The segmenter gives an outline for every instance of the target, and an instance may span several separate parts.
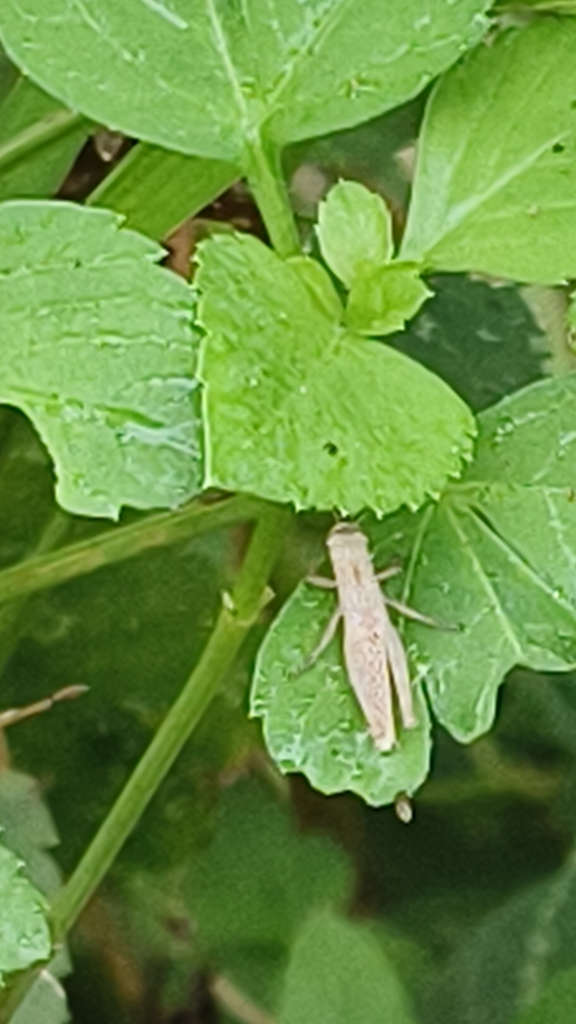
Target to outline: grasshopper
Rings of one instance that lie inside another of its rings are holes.
[[[397,701],[402,727],[409,729],[417,726],[406,654],[400,637],[388,614],[387,605],[428,625],[436,625],[432,620],[383,595],[379,583],[401,571],[397,565],[376,573],[369,553],[367,538],[355,523],[342,522],[333,527],[328,536],[327,544],[335,580],[309,576],[309,582],[324,588],[336,588],[338,604],[317,647],[307,660],[307,666],[313,663],[334,637],[340,620],[343,619],[344,641],[344,659],[348,677],[366,720],[371,735],[377,748],[384,753],[392,750],[397,741],[394,713],[394,693]]]

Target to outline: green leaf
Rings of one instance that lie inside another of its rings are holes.
[[[532,487],[566,488],[572,481],[572,475],[576,469],[576,435],[574,431],[573,405],[576,386],[576,374],[572,373],[560,378],[544,380],[507,397],[483,413],[475,460],[469,471],[469,479],[476,481],[494,480],[503,483],[513,483]]]
[[[259,785],[243,783],[224,795],[214,840],[205,853],[191,859],[186,888],[188,905],[197,929],[201,946],[212,962],[234,977],[240,976],[242,987],[251,989],[253,995],[270,1003],[279,984],[290,946],[300,926],[310,912],[343,903],[349,895],[351,879],[345,855],[325,837],[299,834],[285,809]],[[270,974],[262,990],[256,977],[252,978],[249,966],[264,961]]]
[[[391,260],[394,248],[391,215],[383,199],[360,184],[352,181],[341,181],[331,189],[325,201],[320,204],[318,216],[318,237],[322,256],[333,272],[350,288],[357,278],[372,270],[379,269]]]
[[[391,263],[393,251],[392,218],[382,198],[356,182],[341,181],[331,190],[319,209],[318,236],[322,256],[332,270],[350,290],[345,320],[348,326],[361,334],[376,335],[388,334],[402,329],[406,321],[412,317],[431,294],[420,279],[417,267]]]
[[[393,967],[369,929],[364,926],[344,920],[331,913],[325,912],[313,915],[302,928],[292,952],[279,1013],[279,1024],[302,1024],[305,1020],[318,1024],[396,1024],[414,1024],[415,1018],[409,1009],[407,997]]]
[[[18,77],[10,90],[0,101],[0,201],[16,198],[40,198],[56,192],[89,134],[90,124],[75,113],[65,110],[60,104],[26,78]]]
[[[431,0],[423,13],[420,0],[407,0],[400,6],[392,0],[307,0],[303,3],[253,0],[241,7],[218,0],[125,0],[121,7],[104,0],[88,0],[73,8],[64,0],[10,0],[4,6],[0,31],[7,51],[25,71],[69,106],[136,137],[185,152],[236,162],[242,158],[246,140],[253,139],[263,125],[282,143],[348,127],[388,110],[421,91],[433,77],[460,57],[462,50],[478,41],[485,29],[486,0],[460,0],[459,4]]]
[[[232,164],[217,160],[203,159],[172,152],[141,142],[131,149],[118,165],[90,195],[88,205],[110,208],[125,217],[127,226],[156,239],[164,238],[187,217],[193,216],[210,203],[239,177],[239,172]]]
[[[0,920],[0,985],[6,976],[13,972],[20,971],[40,961],[49,959],[52,948],[50,933],[46,917],[46,906],[42,895],[28,880],[22,872],[23,862],[9,849],[0,842],[0,901],[2,908],[2,914]]]
[[[304,661],[317,645],[335,608],[335,596],[304,582],[292,595],[269,630],[258,654],[251,693],[251,715],[262,717],[266,746],[284,772],[302,771],[314,787],[327,794],[351,789],[368,803],[377,806],[390,803],[401,793],[413,793],[428,775],[430,751],[430,723],[426,704],[419,686],[413,688],[418,728],[402,731],[398,745],[391,753],[379,752],[370,736],[358,703],[349,683],[341,652],[341,635],[335,638],[311,667],[304,671]]]
[[[446,270],[474,270],[519,280],[554,284],[576,276],[576,249],[573,243],[576,227],[576,66],[573,57],[576,46],[576,23],[571,19],[539,19],[526,28],[505,32],[489,47],[479,48],[441,80],[430,102],[418,148],[419,154],[413,196],[400,258],[425,262],[426,266]]]
[[[83,514],[115,516],[123,504],[142,508],[177,505],[200,488],[200,443],[194,379],[195,339],[191,326],[191,298],[186,283],[155,264],[163,252],[144,237],[120,228],[119,218],[106,211],[88,210],[66,204],[21,202],[0,206],[0,323],[2,338],[0,401],[16,405],[29,416],[50,451],[56,465],[58,502],[68,510]]]
[[[350,328],[362,334],[377,335],[385,335],[402,330],[406,322],[414,316],[423,304],[433,293],[429,290],[421,279],[417,268],[396,263],[385,267],[360,274],[352,284],[346,311],[346,321]]]
[[[573,411],[576,394],[576,374],[541,382],[524,389],[481,415],[477,458],[462,483],[449,488],[440,503],[416,517],[405,515],[371,529],[376,565],[386,564],[392,556],[403,555],[408,571],[402,595],[413,607],[453,630],[433,629],[407,622],[404,632],[417,676],[424,679],[435,714],[457,739],[468,742],[489,729],[493,722],[498,688],[506,672],[517,663],[539,671],[565,670],[576,665],[576,590],[574,570],[576,563],[576,503],[573,487],[576,459]]]
[[[353,513],[367,506],[384,513],[404,504],[415,506],[440,489],[447,478],[458,473],[463,459],[468,458],[474,426],[471,413],[440,380],[386,346],[347,332],[309,290],[300,273],[251,236],[214,237],[202,246],[196,282],[200,290],[199,319],[207,332],[202,357],[207,453],[206,484],[233,490],[248,491],[279,502],[293,501],[298,507],[339,508]]]
[[[400,791],[414,792],[427,775],[429,755],[429,721],[420,685],[425,685],[435,715],[456,738],[467,743],[488,730],[494,719],[498,689],[507,671],[517,663],[541,672],[564,670],[576,666],[576,497],[572,486],[576,469],[576,433],[572,430],[576,375],[534,384],[481,415],[477,459],[462,482],[450,486],[438,504],[429,506],[416,515],[405,511],[384,522],[366,518],[363,525],[370,539],[375,567],[381,568],[400,558],[405,575],[395,596],[438,623],[437,629],[405,619],[400,625],[411,661],[413,684],[418,703],[418,729],[401,732],[399,745],[391,754],[379,754],[372,743],[347,680],[338,637],[307,672],[301,672],[306,655],[316,647],[334,608],[334,596],[302,583],[283,608],[264,641],[257,660],[251,699],[252,713],[263,718],[266,744],[283,771],[303,771],[314,785],[326,793],[350,788],[372,804],[390,803]]]
[[[571,1024],[576,1003],[576,967],[555,974],[551,980],[544,988],[540,996],[536,1002],[525,1010],[514,1020],[513,1024],[548,1024],[552,1021],[556,1024]]]

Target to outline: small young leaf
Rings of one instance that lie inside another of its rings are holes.
[[[266,123],[282,143],[351,126],[390,109],[421,91],[433,78],[479,40],[486,27],[487,0],[430,0],[423,12],[421,0],[305,0],[271,0],[264,5],[257,0],[242,5],[194,0],[173,0],[169,3],[123,0],[122,5],[103,0],[87,0],[71,7],[67,0],[9,0],[4,5],[0,30],[6,50],[27,73],[71,107],[129,134],[179,151],[236,162],[242,158],[245,143]]]
[[[42,895],[27,879],[22,871],[22,863],[10,849],[0,843],[0,903],[2,907],[2,913],[0,917],[0,985],[7,974],[22,970],[42,960],[48,960],[51,954],[52,944],[46,916],[46,906]]]
[[[433,294],[421,280],[418,269],[398,263],[394,263],[386,267],[372,270],[365,270],[357,276],[350,290],[346,313],[346,323],[354,330],[362,334],[375,335],[386,335],[402,330],[406,322],[414,317],[425,301]]]
[[[382,753],[377,750],[348,679],[341,655],[342,638],[339,633],[312,666],[304,671],[304,662],[319,642],[334,607],[335,596],[309,584],[301,584],[285,605],[268,632],[257,658],[251,694],[251,714],[262,718],[267,747],[282,770],[303,772],[315,787],[326,793],[350,790],[359,794],[367,803],[377,806],[393,802],[399,793],[413,793],[422,783],[428,774],[430,749],[430,723],[426,704],[419,686],[413,688],[418,728],[402,731],[398,745],[391,753]]]
[[[429,493],[436,493],[469,455],[474,424],[471,413],[443,382],[390,348],[347,331],[309,289],[300,272],[251,236],[216,237],[202,245],[197,283],[200,290],[199,318],[206,331],[202,361],[207,449],[206,483],[232,490],[248,491],[279,502],[294,502],[297,506],[358,511],[365,506],[384,513],[405,504],[417,507]]]
[[[199,420],[194,376],[195,352],[190,290],[184,281],[155,264],[163,252],[146,238],[120,228],[120,219],[106,211],[85,209],[62,203],[7,203],[0,207],[0,328],[2,335],[0,401],[16,405],[29,416],[51,453],[56,467],[58,500],[66,509],[81,514],[116,516],[122,504],[143,508],[177,505],[199,490],[201,482]]]
[[[383,199],[360,184],[352,181],[341,181],[329,191],[326,201],[320,204],[318,216],[318,237],[322,256],[336,276],[350,288],[357,277],[369,271],[378,269],[390,262],[393,252],[392,221],[390,213]]]
[[[576,97],[576,22],[569,18],[539,18],[526,28],[502,33],[490,47],[479,48],[441,80],[431,99],[419,145],[418,165],[401,259],[421,261],[430,267],[446,270],[474,270],[518,280],[555,284],[576,276],[576,248],[573,241],[576,231]]]
[[[279,1024],[301,1024],[305,1021],[320,1024],[416,1024],[408,1004],[408,998],[394,969],[374,935],[365,926],[347,921],[329,912],[313,914],[302,928],[293,948],[280,1006]]]

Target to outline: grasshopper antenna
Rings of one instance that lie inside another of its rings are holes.
[[[48,697],[21,708],[13,708],[0,713],[0,730],[25,719],[49,710],[58,702],[75,699],[88,691],[89,687],[80,684],[76,684],[60,689]]]

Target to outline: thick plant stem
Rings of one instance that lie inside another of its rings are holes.
[[[61,942],[95,891],[197,724],[234,660],[245,637],[257,619],[263,604],[268,578],[279,551],[291,515],[285,508],[267,507],[257,522],[248,551],[231,598],[222,608],[215,628],[196,667],[96,836],[72,876],[56,898],[52,910],[52,921],[55,940]]]
[[[90,538],[45,554],[39,553],[0,572],[0,604],[64,582],[70,579],[137,555],[149,549],[169,545],[185,539],[258,517],[262,505],[258,500],[247,496],[241,495],[210,503],[193,502],[175,511],[149,516],[139,522],[124,526],[119,526]]]
[[[297,254],[300,250],[300,242],[282,173],[278,151],[265,144],[259,135],[246,145],[246,168],[249,187],[256,202],[268,233],[272,245],[279,255],[285,258]]]

